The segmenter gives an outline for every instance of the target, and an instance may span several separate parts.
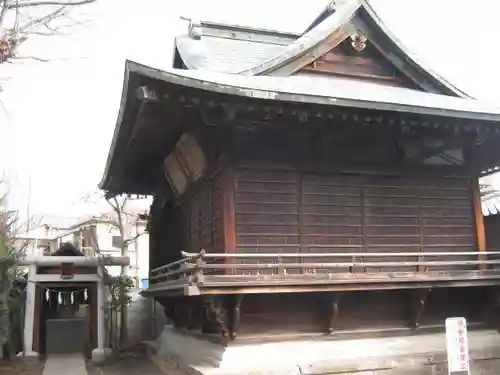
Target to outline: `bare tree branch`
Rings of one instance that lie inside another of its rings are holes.
[[[112,200],[107,200],[107,201],[113,209],[115,212],[117,216],[118,223],[117,227],[119,231],[122,238],[122,242],[125,242],[125,237],[126,233],[124,233],[124,226],[122,214],[124,205],[121,205],[118,201],[117,197],[113,197]],[[123,252],[123,247],[122,249],[122,254]],[[126,201],[126,198],[123,200]]]
[[[39,57],[31,56],[14,56],[9,59],[10,61],[15,60],[25,60],[29,59],[34,60],[41,62],[46,62],[51,61],[48,59],[44,59]]]
[[[133,237],[129,239],[125,240],[125,245],[128,246],[130,244],[134,243],[137,239],[148,232],[144,231],[139,233],[138,233]]]
[[[7,1],[8,0],[0,0],[0,8],[1,6],[0,13],[0,41],[3,37],[3,28],[2,26],[6,16],[8,9],[6,5]]]
[[[71,19],[74,24],[64,25],[54,28],[49,25],[53,20],[65,17],[71,8],[88,4],[94,3],[98,0],[89,0],[59,1],[55,0],[39,1],[0,0],[0,64],[6,62],[15,57],[19,46],[27,40],[29,35],[54,35],[60,33],[61,29],[73,26],[78,23]],[[24,9],[36,8],[49,7],[48,12],[41,12],[37,11],[38,16],[33,18],[27,14],[21,15],[19,10]],[[41,27],[45,27],[50,33],[43,33],[38,30],[36,30]],[[8,16],[9,11],[15,12],[15,16]],[[32,58],[35,60],[42,61],[47,61],[43,59]],[[5,25],[8,19],[9,25]],[[57,7],[54,11],[53,7]]]
[[[46,25],[53,20],[63,15],[66,11],[66,7],[61,7],[54,11],[39,17],[33,19],[23,25],[20,26],[15,32],[19,34],[24,34],[28,32],[32,28],[41,25]]]
[[[6,9],[15,9],[31,7],[46,6],[60,6],[64,7],[69,6],[75,6],[89,4],[96,2],[98,0],[80,0],[78,1],[34,1],[28,2],[30,1],[19,3],[6,5]],[[8,0],[4,0],[5,4]]]

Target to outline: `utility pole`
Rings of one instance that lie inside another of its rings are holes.
[[[135,219],[135,231],[134,235],[136,238],[135,242],[134,240],[135,258],[135,275],[136,283],[138,283],[134,286],[138,289],[140,287],[139,270],[139,236],[138,238],[139,230],[139,219],[137,216]]]
[[[27,210],[26,214],[27,216],[26,221],[27,219],[26,226],[26,233],[29,233],[30,227],[31,207],[31,173],[29,174],[28,185],[28,191],[27,206]]]

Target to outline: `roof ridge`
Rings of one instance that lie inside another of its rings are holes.
[[[182,17],[180,18],[189,22],[188,30],[189,28],[188,36],[194,39],[198,39],[202,36],[211,36],[214,34],[206,31],[207,30],[212,30],[220,32],[241,32],[246,33],[289,38],[297,38],[301,36],[301,34],[292,32],[275,30],[277,29],[259,28],[248,26],[238,25],[212,21],[195,20],[190,18]],[[228,34],[234,39],[238,39],[236,35]]]
[[[301,36],[289,45],[286,48],[280,55],[276,56],[253,68],[240,72],[240,74],[253,75],[265,75],[275,72],[286,65],[293,61],[300,61],[300,67],[307,64],[328,50],[332,49],[348,37],[351,31],[350,21],[355,15],[357,11],[362,4],[363,0],[350,0],[345,6],[330,14],[316,26]],[[318,44],[325,42],[327,46],[322,45],[317,52],[315,48]],[[307,57],[307,63],[301,61],[304,57]]]
[[[306,29],[303,33],[304,34],[308,32],[319,24],[336,11],[339,2],[345,3],[346,0],[330,0],[324,9],[312,22]]]

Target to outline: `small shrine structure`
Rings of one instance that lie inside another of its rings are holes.
[[[81,352],[95,360],[101,360],[106,356],[105,313],[104,309],[107,296],[106,281],[108,276],[104,266],[125,266],[129,264],[129,257],[102,257],[86,256],[73,245],[66,242],[51,256],[27,257],[18,262],[20,266],[29,266],[26,291],[25,323],[24,336],[24,354],[30,356],[37,356],[41,354]]]

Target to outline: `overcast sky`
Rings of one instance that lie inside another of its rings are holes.
[[[126,58],[159,68],[171,67],[174,36],[186,30],[186,24],[179,20],[180,16],[265,28],[301,32],[327,4],[328,0],[291,1],[287,0],[186,0],[180,1],[152,0],[99,0],[97,4],[79,10],[72,15],[83,23],[61,37],[33,38],[23,46],[22,54],[48,58],[50,62],[27,61],[0,67],[0,78],[8,78],[0,97],[4,109],[0,108],[0,168],[5,168],[11,183],[11,203],[25,211],[30,175],[32,190],[32,212],[71,215],[83,213],[87,208],[79,202],[79,197],[95,189],[101,178],[113,132],[121,93],[124,64]],[[497,48],[499,29],[496,25],[500,2],[493,0],[477,0],[463,3],[455,0],[372,0],[371,4],[393,32],[418,56],[434,69],[457,86],[476,97],[500,104],[497,92],[500,83]]]

